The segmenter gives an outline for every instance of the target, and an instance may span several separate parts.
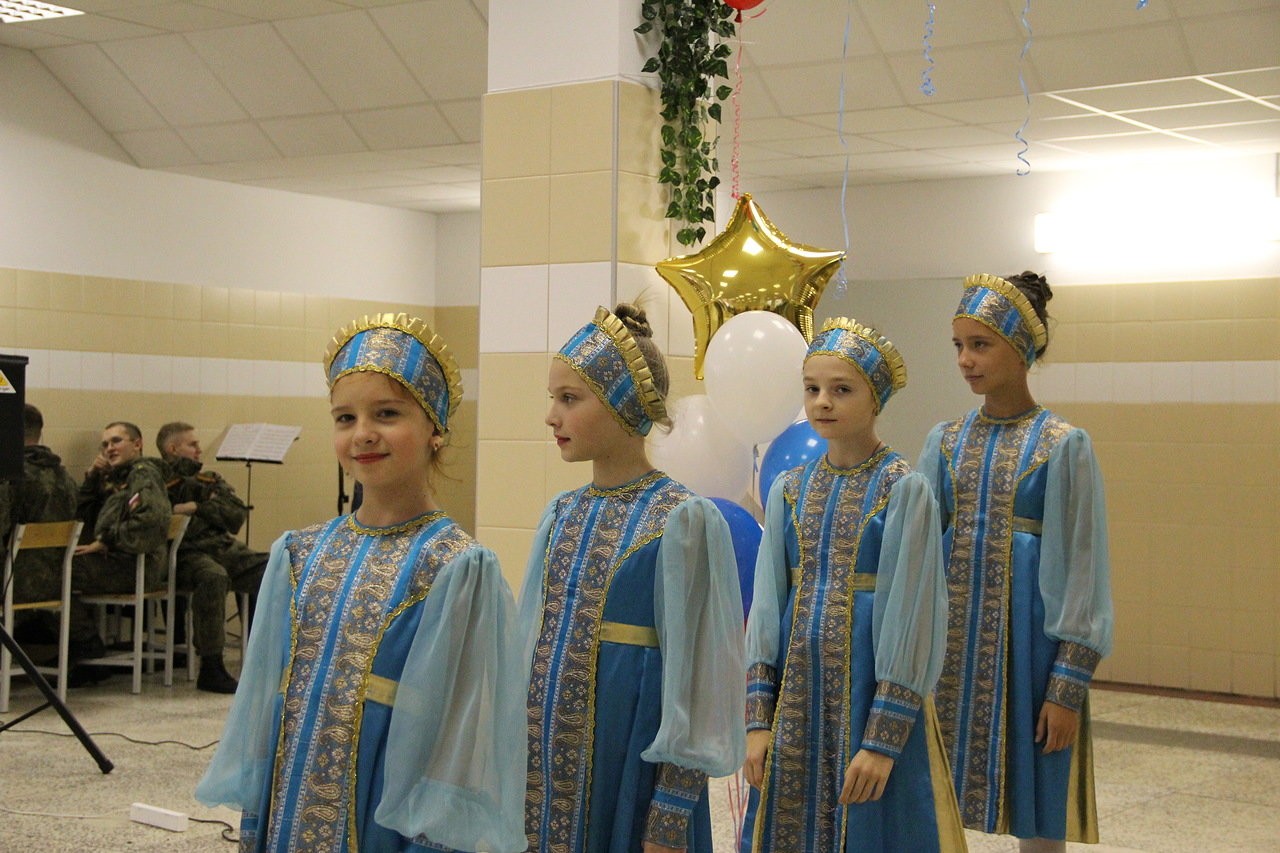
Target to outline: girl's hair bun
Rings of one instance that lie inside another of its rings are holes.
[[[648,320],[646,312],[641,308],[633,304],[624,302],[618,304],[613,312],[630,332],[635,336],[639,337],[652,338],[653,332]]]

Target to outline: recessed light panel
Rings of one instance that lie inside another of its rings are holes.
[[[14,23],[50,19],[85,14],[82,11],[33,0],[0,0],[0,22],[7,23]]]

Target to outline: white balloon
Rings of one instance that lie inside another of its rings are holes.
[[[703,366],[707,393],[716,409],[730,429],[746,444],[756,444],[771,441],[793,422],[796,410],[803,405],[802,367],[807,347],[804,337],[795,325],[773,312],[750,311],[734,316],[724,323],[709,342]]]
[[[648,436],[648,448],[651,460],[657,467],[698,494],[708,497],[723,497],[736,500],[750,487],[752,475],[752,450],[727,429],[705,394],[683,397],[669,407],[673,426],[669,432],[655,426]]]

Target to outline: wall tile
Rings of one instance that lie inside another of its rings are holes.
[[[17,293],[17,270],[10,268],[6,268],[0,267],[0,307],[13,307],[16,305]]]
[[[16,276],[16,306],[20,308],[48,310],[50,306],[50,274],[40,271],[18,270]]]
[[[548,319],[545,349],[554,353],[579,329],[593,318],[597,306],[603,306],[611,310],[614,306],[613,265],[607,262],[553,264],[549,266]]]
[[[1276,666],[1276,657],[1272,655],[1241,653],[1234,653],[1231,657],[1231,676],[1232,692],[1253,696],[1277,697]]]
[[[659,113],[661,106],[657,89],[626,81],[618,83],[619,113],[618,168],[622,171],[641,175],[653,180],[658,175],[661,167],[660,152],[660,131],[662,123]]]
[[[614,96],[615,82],[607,80],[580,84],[558,86],[550,88],[550,154],[549,173],[554,174],[608,170],[613,167],[614,141]]]
[[[482,167],[484,179],[547,175],[550,171],[551,119],[551,90],[547,88],[486,94],[483,99]]]
[[[622,262],[651,265],[666,257],[687,252],[685,247],[671,252],[671,222],[664,217],[669,201],[667,186],[658,184],[651,176],[621,171],[617,177],[617,258]]]
[[[521,264],[540,264],[549,262],[550,181],[546,176],[537,177],[484,180],[482,184],[482,267],[488,267]]]
[[[541,352],[545,350],[548,307],[549,269],[545,266],[504,266],[483,268],[481,272],[480,329],[479,343],[481,352]]]
[[[544,506],[543,442],[530,442],[485,440],[481,442],[477,465],[477,524],[484,526],[535,528]]]
[[[230,292],[227,288],[206,286],[201,289],[201,319],[206,322],[226,323],[229,319],[230,313]]]
[[[142,360],[141,390],[150,393],[170,394],[173,389],[173,369],[171,357],[164,355],[143,355]]]
[[[507,440],[548,441],[549,430],[544,421],[548,403],[547,382],[549,356],[544,353],[529,353],[511,354],[485,353],[480,356],[480,385],[476,393],[479,409],[478,437],[482,440],[495,439]]]
[[[609,261],[613,258],[615,220],[613,190],[614,176],[606,171],[551,175],[549,186],[549,260],[553,263],[573,263],[595,261]]]
[[[507,528],[484,525],[479,525],[476,531],[476,536],[480,543],[493,550],[498,557],[505,578],[518,600],[523,582],[527,562],[535,531],[531,528]]]

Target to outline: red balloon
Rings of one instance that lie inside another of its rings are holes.
[[[761,4],[765,0],[723,0],[727,5],[740,11],[749,10]]]

